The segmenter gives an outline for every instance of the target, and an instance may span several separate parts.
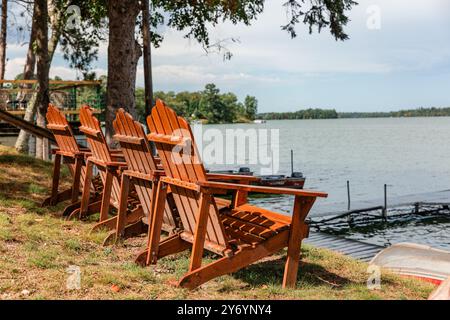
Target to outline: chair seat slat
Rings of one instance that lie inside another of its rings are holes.
[[[186,145],[191,142],[191,138],[184,138],[181,136],[168,135],[153,133],[151,133],[147,135],[148,140],[155,142],[158,142],[166,144],[177,145],[185,144]]]

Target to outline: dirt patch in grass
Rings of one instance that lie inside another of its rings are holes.
[[[175,287],[176,282],[188,268],[190,251],[161,259],[156,266],[141,268],[133,263],[135,256],[145,247],[145,237],[130,239],[114,247],[101,246],[105,233],[89,233],[94,222],[64,221],[60,216],[65,204],[49,208],[40,208],[39,204],[45,197],[51,185],[51,164],[16,154],[12,149],[0,146],[0,299],[425,299],[433,289],[432,285],[411,279],[402,279],[387,272],[382,273],[381,290],[368,290],[366,284],[368,276],[367,265],[329,251],[306,246],[302,250],[303,257],[299,270],[297,290],[284,290],[281,286],[285,257],[284,251],[235,273],[212,280],[192,292]],[[81,270],[81,290],[69,290],[67,284],[74,266]],[[207,260],[215,259],[214,255],[206,255]],[[68,177],[66,171],[63,176]]]

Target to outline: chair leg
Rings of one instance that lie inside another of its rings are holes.
[[[301,243],[303,238],[307,237],[309,228],[304,222],[307,215],[314,204],[315,198],[307,197],[300,197],[296,196],[294,205],[294,209],[292,217],[292,220],[289,232],[289,239],[286,264],[285,265],[285,270],[283,280],[283,288],[295,288],[297,280],[298,269],[301,249]]]
[[[186,250],[191,248],[191,243],[185,241],[181,238],[179,233],[170,236],[162,241],[159,245],[158,254],[158,260],[166,256],[178,253]],[[135,263],[142,266],[147,266],[147,259],[150,250],[148,248],[139,254],[135,260]]]
[[[55,159],[53,169],[53,177],[52,184],[51,193],[50,197],[46,198],[42,204],[40,205],[43,207],[47,206],[54,205],[57,203],[58,190],[59,184],[60,175],[61,163],[61,155],[59,154],[55,154]]]
[[[85,212],[81,217],[81,208],[78,208],[76,209],[67,216],[67,220],[78,219],[85,218],[88,216],[99,212],[101,207],[102,202],[101,201],[97,201],[87,205],[87,208],[85,208]]]
[[[158,259],[162,258],[166,256],[178,253],[186,250],[190,248],[191,248],[192,244],[186,241],[181,238],[180,234],[175,234],[171,236],[170,236],[162,241],[160,244],[158,252]]]
[[[116,239],[118,239],[124,230],[127,223],[127,208],[129,191],[130,183],[130,177],[125,174],[122,174],[121,185],[120,197],[119,202],[119,207],[117,216],[115,230],[116,228]]]
[[[223,275],[235,272],[253,263],[282,249],[287,244],[290,231],[286,230],[259,244],[254,248],[249,248],[236,252],[232,257],[223,257],[209,264],[194,270],[192,270],[183,276],[178,285],[191,290],[210,280]]]
[[[148,217],[152,219],[149,222],[148,242],[147,246],[148,248],[147,265],[156,263],[158,257],[158,253],[161,233],[162,226],[166,201],[167,189],[167,185],[159,180],[157,187],[156,195],[153,190],[153,200],[152,207],[153,211],[150,217]]]
[[[117,233],[116,226],[117,228],[117,221],[118,217],[114,216],[106,220],[96,223],[92,229],[91,228],[91,232],[95,232],[101,230],[99,229],[115,230],[113,231]],[[124,219],[125,227],[131,224],[133,224],[137,222],[142,219],[143,215],[144,215],[142,207],[139,206],[130,213],[131,214],[126,215]]]
[[[147,225],[140,220],[134,223],[130,224],[127,225],[123,230],[120,238],[117,238],[117,234],[115,230],[109,233],[107,237],[105,238],[103,242],[103,246],[107,246],[112,245],[118,241],[118,239],[123,240],[135,237],[148,232],[148,225]]]
[[[63,217],[66,217],[70,215],[74,210],[79,209],[81,205],[81,201],[78,201],[78,202],[71,204],[66,207],[65,208],[62,214]]]
[[[56,195],[58,192],[59,183],[61,166],[61,160],[62,156],[60,154],[56,154],[55,157],[53,174],[52,189],[52,196],[56,196]]]
[[[93,169],[93,163],[88,160],[86,165],[86,169],[85,180],[83,185],[83,189],[80,207],[79,212],[79,218],[81,219],[86,216],[88,209],[90,197],[90,188],[92,179]],[[68,217],[70,218],[73,214],[73,213]]]
[[[204,243],[206,238],[206,231],[208,219],[208,214],[211,201],[211,196],[206,193],[202,193],[200,199],[200,205],[198,214],[197,219],[197,223],[192,248],[192,252],[190,261],[189,272],[197,269],[201,266],[204,247]]]
[[[83,159],[79,157],[78,156],[75,160],[75,170],[73,178],[72,189],[71,202],[74,203],[78,202],[79,195],[80,191],[79,190],[80,188],[81,172],[83,164]]]
[[[101,210],[100,211],[100,221],[104,221],[108,219],[109,210],[110,206],[111,193],[112,189],[113,175],[110,171],[111,170],[107,170],[106,173],[106,178],[103,193]]]
[[[68,216],[74,211],[81,208],[81,201],[78,201],[74,203],[67,206],[64,210],[62,214],[63,217],[67,217]],[[89,200],[89,203],[95,203],[101,200],[102,195],[101,194],[93,197]],[[87,211],[91,211],[93,210],[89,210],[89,206]],[[99,210],[98,208],[97,210]]]
[[[41,207],[52,206],[53,206],[61,202],[71,199],[72,192],[72,188],[69,188],[69,189],[59,192],[54,196],[51,196],[47,198],[42,202]]]

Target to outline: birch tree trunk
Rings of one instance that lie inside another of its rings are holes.
[[[36,38],[36,26],[35,19],[33,18],[29,43],[26,62],[24,69],[23,76],[24,80],[28,80],[32,79],[35,71],[36,58],[34,50],[34,45]],[[30,136],[28,132],[24,130],[20,130],[19,135],[16,141],[15,147],[18,152],[24,153],[28,153],[29,149],[29,138]],[[27,106],[24,117],[24,120],[31,122],[33,122],[35,117],[36,111],[36,105],[34,101],[37,95],[33,95],[32,99],[28,101]],[[17,96],[17,101],[22,101],[25,97],[25,92],[20,91]],[[27,89],[31,89],[33,85],[24,85],[20,88]]]
[[[47,3],[47,0],[35,1],[35,7],[34,16],[36,16],[36,52],[37,78],[38,82],[36,96],[29,107],[32,114],[31,119],[34,118],[34,114],[37,113],[36,120],[36,124],[41,127],[46,127],[46,112],[50,101],[49,94],[49,74],[51,63],[59,41],[61,33],[61,29],[63,22],[63,17],[62,12],[58,11],[54,5],[53,1]],[[36,138],[36,158],[45,159],[47,155],[47,143],[41,139]],[[52,32],[50,40],[48,38],[48,28],[47,21],[49,14]],[[45,12],[39,12],[42,7],[37,7],[39,1],[41,6],[45,5]],[[45,26],[42,24],[41,17],[45,15]],[[45,27],[45,34],[39,34],[43,29]]]

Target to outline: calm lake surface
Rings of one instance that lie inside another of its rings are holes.
[[[265,124],[253,124],[219,125],[203,126],[223,130],[231,128],[255,128],[278,129],[280,140],[280,174],[290,175],[290,149],[294,150],[294,170],[303,172],[307,179],[304,189],[315,189],[329,193],[329,198],[317,201],[315,207],[348,201],[346,181],[350,180],[351,196],[352,202],[383,198],[384,183],[388,185],[388,199],[398,196],[445,190],[450,189],[450,116],[441,118],[393,118],[318,120],[295,120],[269,121]],[[409,222],[378,225],[372,230],[347,230],[343,233],[348,237],[383,245],[407,241],[420,243],[450,249],[450,215],[444,219],[415,219]],[[254,203],[289,214],[292,209],[292,197],[278,197],[267,199],[252,199]],[[258,173],[259,166],[247,165]],[[209,165],[216,170],[225,166]],[[240,166],[227,166],[226,168],[236,169]]]
[[[352,202],[382,198],[384,184],[388,184],[388,199],[398,196],[445,190],[450,189],[450,116],[440,118],[393,118],[318,120],[295,120],[269,121],[263,124],[208,125],[202,127],[204,132],[208,129],[218,129],[223,132],[227,129],[279,129],[279,174],[290,175],[290,149],[294,150],[294,170],[303,172],[307,179],[305,188],[328,192],[330,198],[317,201],[315,207],[330,206],[347,201],[346,180],[350,181]],[[351,228],[342,231],[343,236],[383,245],[409,241],[450,250],[450,215],[443,218],[415,218],[407,221],[378,224],[372,228]],[[255,204],[287,214],[291,214],[292,206],[292,197],[278,197],[250,200]],[[250,167],[257,174],[261,166],[248,164],[223,165],[217,164],[208,164],[209,169],[237,169],[242,166]],[[0,138],[1,143],[11,145],[15,143],[13,139]],[[246,160],[250,158],[247,151]],[[314,211],[310,214],[314,219]]]

